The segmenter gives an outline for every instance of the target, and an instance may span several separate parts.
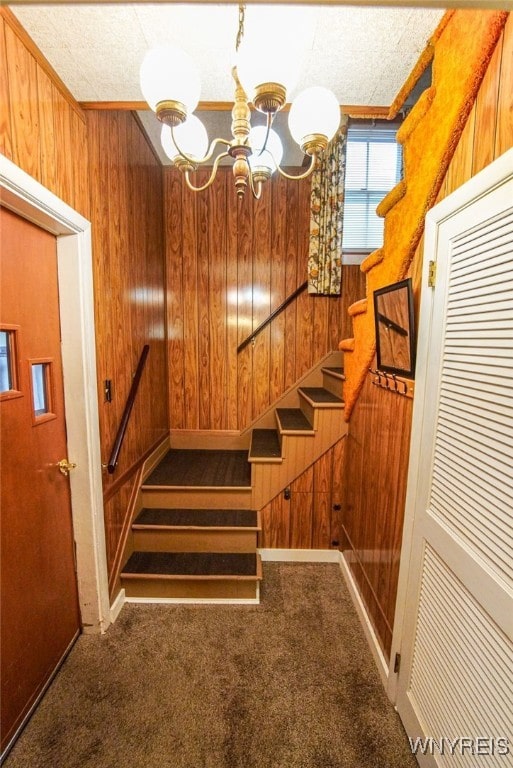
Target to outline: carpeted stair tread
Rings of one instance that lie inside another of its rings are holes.
[[[297,408],[278,408],[276,411],[279,426],[282,432],[294,432],[309,433],[313,434],[314,430],[311,424],[301,409]]]
[[[322,371],[339,378],[344,380],[344,371],[342,367],[330,366],[332,367],[324,367],[321,369]]]
[[[217,553],[187,552],[183,553],[161,552],[143,552],[137,551],[132,553],[124,567],[121,576],[128,576],[187,577],[217,577],[221,576],[238,577],[257,577],[257,553]]]
[[[273,429],[252,429],[252,438],[249,456],[249,461],[257,459],[281,460],[281,448],[277,430]]]
[[[143,487],[151,486],[172,487],[251,487],[251,468],[249,464],[247,451],[188,449],[170,449],[159,464],[144,482]]]
[[[314,404],[325,404],[342,405],[343,403],[342,399],[322,387],[302,387],[297,391],[305,396],[307,400]]]
[[[134,527],[142,526],[185,527],[241,528],[258,528],[258,514],[254,510],[210,509],[182,509],[144,508],[139,514],[134,522]]]

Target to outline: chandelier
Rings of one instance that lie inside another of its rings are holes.
[[[248,186],[256,199],[260,197],[263,185],[275,171],[287,179],[304,179],[314,171],[317,160],[337,131],[340,120],[340,107],[334,94],[324,87],[314,86],[302,91],[293,101],[289,111],[288,123],[291,136],[310,159],[308,166],[302,173],[292,176],[280,167],[283,154],[281,140],[272,127],[275,116],[284,107],[295,76],[293,58],[286,55],[275,56],[276,51],[244,45],[245,6],[239,3],[239,16],[236,43],[237,64],[231,69],[235,87],[230,139],[216,138],[209,145],[206,129],[194,112],[199,102],[200,82],[198,71],[191,57],[182,50],[171,46],[155,48],[147,52],[141,65],[140,82],[144,98],[162,123],[161,142],[166,154],[184,175],[187,186],[194,191],[201,191],[213,184],[220,162],[227,157],[232,158],[235,187],[240,199]],[[192,183],[190,173],[213,159],[212,170],[207,182],[197,187]],[[266,124],[252,127],[250,101],[254,108],[266,116]],[[213,158],[219,148],[223,149]]]

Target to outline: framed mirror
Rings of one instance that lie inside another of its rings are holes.
[[[377,369],[383,371],[413,379],[415,368],[415,348],[413,298],[411,278],[403,280],[375,291],[373,295],[374,303],[377,358]]]

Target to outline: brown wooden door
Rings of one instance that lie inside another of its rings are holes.
[[[1,246],[0,365],[0,414],[1,500],[1,739],[3,751],[19,728],[80,629],[69,481],[56,464],[67,456],[60,340],[56,244],[55,237],[5,209],[0,209]]]

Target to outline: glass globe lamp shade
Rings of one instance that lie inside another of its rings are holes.
[[[208,147],[208,137],[207,132],[202,122],[194,115],[190,115],[185,122],[176,127],[173,131],[176,142],[173,139],[170,126],[163,125],[161,133],[161,144],[167,156],[173,161],[181,157],[180,151],[187,156],[193,159],[201,159],[206,155]],[[177,143],[180,150],[177,148]]]
[[[185,105],[188,114],[193,112],[199,101],[201,85],[197,68],[190,56],[183,50],[170,46],[160,46],[147,52],[143,60],[140,70],[140,85],[143,96],[153,111],[157,111],[158,103],[173,101]]]
[[[266,48],[264,55],[261,45],[254,46],[250,43],[245,44],[244,40],[238,52],[237,63],[237,70],[240,81],[249,98],[252,98],[258,86],[267,83],[277,83],[283,86],[288,93],[295,87],[297,81],[299,68],[294,60],[294,56],[279,46]]]
[[[290,132],[295,141],[303,148],[308,137],[315,136],[324,136],[326,145],[333,138],[340,124],[340,109],[336,96],[329,90],[320,86],[313,86],[302,91],[295,99],[291,107],[288,120]]]
[[[262,152],[268,129],[264,126],[257,126],[251,129],[249,136],[249,142],[252,149],[252,153],[248,159],[249,164],[253,172],[266,169],[270,176],[281,162],[283,155],[283,149],[281,140],[277,133],[271,129],[268,136],[265,150]]]

